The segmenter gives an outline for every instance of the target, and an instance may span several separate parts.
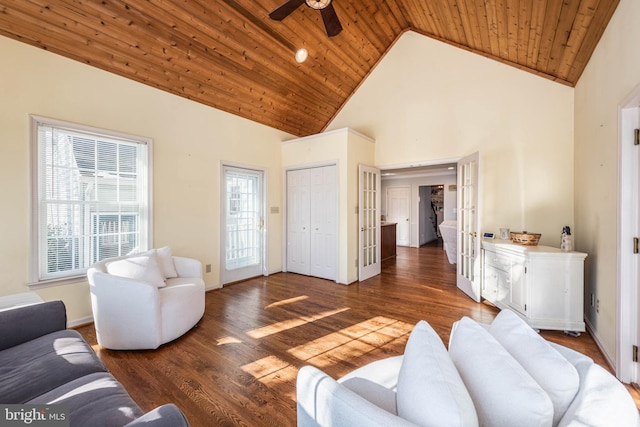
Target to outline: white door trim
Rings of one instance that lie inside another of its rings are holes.
[[[617,378],[626,383],[640,381],[638,363],[632,360],[632,345],[640,345],[638,327],[640,306],[638,285],[640,264],[637,255],[633,254],[633,237],[640,237],[638,221],[640,210],[638,198],[640,190],[639,153],[640,147],[634,145],[633,129],[640,127],[640,85],[619,105],[618,118],[619,116],[618,147],[619,160],[618,167],[618,236],[617,249],[618,253],[617,280],[617,342],[615,366]]]

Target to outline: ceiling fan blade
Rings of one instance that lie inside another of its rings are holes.
[[[338,17],[336,13],[332,3],[331,3],[325,8],[320,10],[327,34],[330,37],[336,36],[338,34],[342,31],[342,27]]]
[[[280,21],[282,20],[294,11],[300,6],[305,3],[305,0],[289,0],[270,13],[269,16],[272,20]]]

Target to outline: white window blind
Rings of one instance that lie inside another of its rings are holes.
[[[120,256],[138,250],[146,250],[150,245],[149,149],[150,141],[145,138],[133,137],[129,138],[107,131],[40,118],[32,118],[37,150],[37,158],[34,162],[37,172],[34,202],[35,206],[36,253],[37,277],[32,277],[32,282],[39,282],[83,275],[91,264],[108,257]]]

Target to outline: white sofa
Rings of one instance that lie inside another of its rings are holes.
[[[117,350],[129,350],[154,349],[181,336],[197,324],[204,314],[205,300],[205,286],[202,276],[202,266],[200,261],[188,258],[172,256],[170,248],[165,247],[123,257],[109,258],[99,262],[90,267],[87,273],[90,289],[94,321],[98,343],[105,348]]]
[[[498,427],[557,426],[561,427],[594,426],[639,426],[638,410],[627,390],[617,379],[587,356],[567,348],[546,341],[512,312],[505,310],[499,314],[491,325],[481,325],[466,317],[454,324],[448,351],[434,330],[424,321],[419,322],[411,333],[403,355],[377,361],[355,370],[336,381],[315,367],[306,366],[299,370],[297,382],[297,426],[385,426],[475,426]]]

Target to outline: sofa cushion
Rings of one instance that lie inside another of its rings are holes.
[[[560,421],[557,427],[580,427],[639,426],[638,410],[631,396],[623,385],[612,375],[600,366],[585,358],[575,365],[580,378],[581,386],[575,398]]]
[[[313,366],[303,366],[298,373],[296,383],[296,389],[297,423],[298,427],[325,426],[356,427],[364,426],[371,427],[414,427],[416,425],[379,407],[348,388]]]
[[[62,301],[50,301],[38,304],[18,307],[0,311],[0,351],[29,341],[53,332],[66,329],[66,309]]]
[[[397,405],[396,392],[377,383],[367,379],[358,377],[352,377],[338,383],[340,384],[372,403],[390,413],[397,415]]]
[[[96,427],[105,426],[122,426],[143,415],[143,412],[119,383],[109,373],[94,373],[76,379],[60,386],[28,402],[32,404],[64,405],[68,408],[71,425]]]
[[[121,259],[108,263],[106,267],[109,274],[139,280],[150,283],[159,288],[165,286],[164,278],[157,260],[157,255],[153,254],[149,254]]]
[[[363,378],[373,382],[391,390],[396,391],[397,387],[398,376],[404,356],[402,355],[388,357],[371,362],[346,374],[337,381],[339,382],[343,382],[353,378]]]
[[[575,367],[516,314],[509,310],[502,310],[491,324],[489,331],[497,340],[520,364],[542,388],[549,395],[554,407],[554,416],[553,425],[557,424],[564,414],[574,398],[580,385],[580,381]]]
[[[412,331],[406,345],[403,361],[399,372],[397,390],[397,404],[398,416],[421,426],[478,426],[478,418],[472,400],[464,385],[439,336],[427,322],[419,321]]]
[[[84,340],[78,332],[71,330],[61,330],[4,350],[0,354],[0,402],[8,404],[24,403],[63,384],[88,374],[98,372],[105,372],[106,370],[91,348]]]
[[[156,249],[157,256],[160,268],[163,274],[166,279],[179,277],[178,276],[171,250],[169,246],[167,246],[160,248]]]
[[[552,426],[553,417],[553,406],[550,398],[525,370],[487,330],[468,317],[463,317],[460,321],[456,322],[452,330],[449,347],[449,353],[473,400],[481,425],[499,427],[506,426],[530,427]]]

